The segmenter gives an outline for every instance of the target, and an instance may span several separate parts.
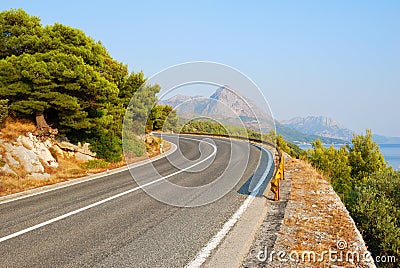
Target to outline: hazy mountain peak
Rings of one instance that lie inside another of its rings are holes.
[[[244,123],[246,127],[257,130],[261,127],[264,130],[268,131],[273,129],[273,124],[272,117],[254,104],[254,102],[242,96],[226,86],[222,86],[215,91],[211,96],[198,98],[181,95],[177,95],[169,99],[161,101],[160,103],[170,105],[176,109],[179,115],[185,118],[188,118],[200,115],[216,119],[217,120],[234,125],[241,125]]]
[[[326,126],[330,126],[332,127],[336,126],[340,128],[345,128],[345,127],[336,121],[331,118],[324,116],[308,116],[306,117],[296,117],[289,120],[283,121],[281,122],[284,124],[318,124]]]
[[[305,134],[312,135],[316,135],[328,138],[340,139],[345,140],[351,140],[354,132],[346,128],[336,121],[328,117],[322,116],[308,116],[306,117],[296,117],[292,119],[280,122],[284,125],[299,131]]]
[[[217,99],[225,98],[230,95],[236,95],[236,93],[232,90],[227,87],[227,86],[223,86],[219,88],[209,97],[212,99]]]

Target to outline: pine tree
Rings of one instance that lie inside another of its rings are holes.
[[[384,159],[384,157],[380,151],[379,145],[372,140],[372,134],[371,130],[366,130],[366,135],[357,135],[353,137],[352,142],[352,146],[349,146],[349,164],[351,167],[351,176],[355,179],[362,180],[367,177],[367,176],[376,172],[385,170],[387,168],[387,164]]]
[[[18,117],[36,118],[38,127],[50,125],[58,128],[60,133],[68,136],[73,142],[82,141],[89,141],[96,148],[99,156],[116,160],[120,159],[122,150],[121,146],[122,124],[126,109],[131,99],[146,80],[142,72],[128,74],[127,66],[113,59],[102,44],[93,40],[82,31],[58,23],[43,27],[38,17],[31,16],[21,9],[12,9],[7,11],[0,12],[0,99],[9,99],[9,110]],[[159,86],[153,85],[138,93],[130,107],[131,119],[142,119],[146,117],[156,100],[155,94],[159,91]],[[107,151],[115,152],[112,157]]]

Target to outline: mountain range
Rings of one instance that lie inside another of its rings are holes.
[[[210,97],[200,96],[196,96],[176,95],[166,100],[160,101],[160,104],[169,105],[175,108],[180,117],[189,119],[190,118],[202,117],[214,119],[224,124],[243,126],[258,131],[267,132],[274,127],[273,122],[275,122],[276,132],[284,137],[288,141],[296,143],[309,143],[319,138],[323,142],[329,144],[344,144],[350,141],[353,136],[354,132],[332,119],[324,116],[296,117],[292,119],[279,122],[278,120],[273,121],[272,116],[262,110],[252,101],[239,95],[232,90],[226,87],[220,87]],[[374,134],[373,139],[378,143],[400,143],[400,138],[388,137]]]
[[[308,135],[316,135],[328,138],[332,138],[347,141],[345,142],[350,142],[355,132],[343,126],[336,121],[327,117],[321,116],[310,116],[306,117],[296,117],[292,119],[280,122],[285,126],[296,130]],[[376,143],[381,144],[400,144],[400,137],[389,137],[377,134],[373,134],[372,138]]]
[[[292,119],[280,122],[285,126],[299,131],[305,134],[312,135],[316,135],[328,138],[338,139],[348,141],[352,139],[353,133],[350,129],[346,128],[339,123],[330,118],[322,116],[309,116],[304,118],[302,117],[296,117]]]
[[[200,96],[195,96],[177,95],[165,100],[160,101],[160,104],[169,105],[173,107],[177,111],[178,115],[184,118],[191,118],[202,117],[212,119],[220,122],[224,124],[240,126],[244,125],[247,128],[263,132],[267,132],[273,129],[273,121],[272,116],[260,109],[253,101],[243,97],[227,87],[219,87],[210,97]]]

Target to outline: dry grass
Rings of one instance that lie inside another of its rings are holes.
[[[35,124],[31,121],[29,120],[17,119],[19,120],[14,120],[10,118],[7,118],[6,122],[5,120],[4,128],[1,129],[0,134],[0,138],[4,141],[9,142],[14,141],[19,137],[17,136],[25,135],[29,132],[34,132],[36,128]]]
[[[65,179],[57,178],[53,176],[47,179],[32,179],[34,178],[27,179],[23,179],[15,177],[10,176],[6,176],[2,175],[4,176],[0,176],[0,196],[8,195],[11,194],[31,189],[47,185],[53,184],[59,182],[67,180]]]
[[[0,196],[8,195],[11,194],[31,189],[66,181],[70,179],[77,178],[107,170],[107,168],[99,169],[82,169],[81,162],[77,161],[73,158],[58,158],[59,168],[55,169],[47,168],[45,170],[46,173],[51,174],[50,178],[46,179],[25,178],[26,174],[20,170],[17,170],[18,177],[0,175]],[[113,164],[108,168],[115,168],[117,164]]]
[[[78,177],[81,170],[74,162],[76,161],[71,160],[59,159],[59,165],[60,165],[58,169],[50,168],[45,168],[45,173],[51,174],[50,178],[46,179],[26,178],[26,172],[21,169],[15,170],[19,177],[4,175],[0,175],[0,196],[3,196],[31,189],[53,184],[64,181],[68,180],[70,178]]]

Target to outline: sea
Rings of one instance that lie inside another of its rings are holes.
[[[397,170],[400,170],[400,144],[379,144],[380,149],[385,159],[388,163],[392,167]],[[298,146],[302,149],[308,149],[312,147],[310,144],[301,144]],[[335,145],[333,146],[337,149],[339,148],[344,145]],[[331,145],[327,145],[325,146],[329,146]]]

